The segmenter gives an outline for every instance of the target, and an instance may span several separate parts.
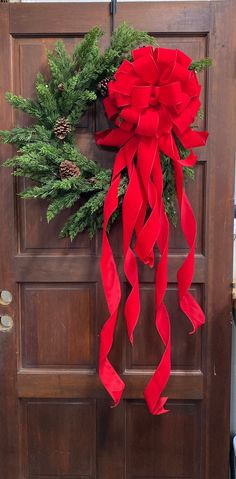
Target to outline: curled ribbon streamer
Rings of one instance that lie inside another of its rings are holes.
[[[97,145],[114,146],[120,148],[115,160],[111,184],[104,203],[104,219],[102,245],[101,268],[102,279],[110,316],[103,326],[100,338],[99,373],[102,382],[116,405],[119,403],[125,385],[108,359],[113,340],[121,294],[119,278],[114,258],[107,234],[107,226],[112,215],[118,207],[118,192],[122,172],[127,171],[129,180],[122,207],[124,258],[124,271],[131,288],[125,306],[125,316],[129,339],[133,344],[133,333],[138,320],[140,305],[137,257],[145,264],[153,268],[155,259],[154,250],[158,246],[160,257],[156,272],[156,310],[155,325],[165,348],[160,363],[143,392],[151,414],[161,414],[167,412],[164,406],[168,398],[161,396],[170,376],[171,366],[170,321],[164,302],[167,285],[167,270],[169,226],[163,200],[163,181],[160,157],[161,152],[171,158],[173,162],[181,226],[189,248],[189,252],[177,273],[179,300],[180,307],[192,323],[194,332],[205,320],[203,311],[189,292],[194,272],[194,253],[196,237],[196,220],[184,189],[183,166],[193,166],[197,159],[190,148],[205,145],[208,133],[191,130],[191,125],[200,107],[199,97],[201,89],[194,71],[188,69],[192,60],[181,51],[163,48],[143,47],[132,52],[133,62],[124,60],[108,86],[108,97],[103,101],[108,118],[114,120],[117,128],[96,133]],[[176,143],[176,137],[190,152],[189,157],[181,161]],[[136,245],[132,248],[131,243],[134,236]]]

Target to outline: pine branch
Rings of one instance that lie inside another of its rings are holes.
[[[63,41],[57,41],[53,51],[48,50],[47,53],[48,61],[51,75],[54,85],[58,85],[61,81],[69,79],[71,75],[74,70],[73,62],[71,56],[67,52],[65,44]]]
[[[38,73],[35,84],[36,89],[37,93],[37,101],[39,106],[42,113],[42,118],[44,118],[44,123],[47,127],[52,128],[60,114],[54,92],[51,89],[41,73]]]
[[[71,242],[77,235],[79,233],[87,229],[91,238],[95,233],[99,224],[101,224],[101,218],[98,212],[101,211],[107,191],[103,190],[98,193],[90,198],[88,200],[85,204],[81,206],[77,212],[70,216],[68,220],[62,229],[60,233],[60,237],[70,236]]]
[[[14,156],[4,161],[3,166],[6,167],[12,168],[16,167],[16,166],[18,162],[18,155]]]
[[[58,166],[60,163],[64,158],[63,154],[63,150],[60,145],[57,144],[52,142],[46,143],[44,141],[38,140],[40,141],[34,141],[36,142],[30,144],[26,144],[19,149],[19,153],[23,153],[25,155],[29,155],[33,154],[36,156],[45,158],[47,162],[51,164],[52,163]]]
[[[110,45],[111,49],[116,49],[120,54],[128,53],[133,49],[139,46],[150,44],[148,45],[158,46],[155,38],[151,36],[146,32],[137,30],[130,26],[125,22],[121,23],[114,32],[112,36]]]
[[[69,103],[67,100],[66,106],[67,106],[66,110],[71,113],[67,116],[72,126],[75,127],[77,126],[82,116],[89,106],[91,104],[96,101],[97,97],[96,93],[92,91],[86,89],[83,93],[79,93],[77,90],[75,94],[68,95],[69,99]]]
[[[92,61],[97,60],[100,55],[100,52],[98,47],[98,43],[103,34],[102,30],[98,27],[94,27],[91,31],[86,34],[84,38],[81,42],[77,44],[73,52],[73,63],[75,68],[83,69],[86,65]]]
[[[201,106],[197,114],[197,118],[200,118],[198,119],[203,120],[205,115],[204,116],[204,111],[202,107]]]
[[[212,64],[213,62],[211,58],[205,57],[207,58],[203,58],[199,60],[197,60],[192,62],[189,68],[190,70],[194,70],[197,74],[198,73],[209,68]]]
[[[110,181],[107,181],[106,185],[104,184],[102,190],[94,194],[85,204],[81,206],[77,212],[70,216],[67,222],[61,231],[60,236],[62,237],[69,236],[71,241],[76,237],[78,233],[83,231],[87,229],[89,233],[90,239],[94,236],[97,230],[102,228],[103,222],[103,210],[104,200],[110,184]],[[110,230],[111,226],[120,215],[121,211],[121,207],[124,195],[126,191],[128,182],[126,174],[124,175],[121,180],[118,193],[119,203],[118,207],[116,211],[112,216],[109,223],[108,227],[108,231]],[[100,177],[104,176],[105,180],[105,172],[101,172]]]
[[[23,154],[17,157],[15,166],[17,168],[19,167],[24,173],[28,175],[31,174],[35,176],[40,179],[41,174],[47,174],[52,176],[51,166],[47,164],[44,157],[40,157],[36,154],[32,153],[26,153],[28,154]],[[4,166],[8,166],[5,163]],[[17,171],[17,169],[14,173],[14,175]]]
[[[52,188],[50,188],[50,182],[47,182],[47,183],[40,186],[33,186],[27,187],[24,191],[20,192],[20,194],[21,198],[26,199],[46,199],[51,197],[53,198],[54,197]],[[57,192],[54,194],[57,195]]]
[[[101,70],[100,75],[101,79],[106,76],[112,76],[116,70],[123,60],[125,58],[131,59],[131,50],[143,45],[150,45],[157,46],[156,40],[151,36],[145,32],[138,31],[131,27],[124,21],[113,33],[111,39],[110,46],[106,50],[104,54],[100,60],[100,68]]]
[[[80,169],[82,174],[84,174],[92,176],[97,174],[100,170],[100,169],[99,165],[92,160],[90,158],[89,160],[83,155],[82,154],[78,148],[70,144],[65,142],[62,147],[62,150],[64,159],[68,158],[76,164]]]
[[[52,201],[50,203],[47,210],[47,221],[50,222],[51,220],[55,218],[55,216],[65,209],[71,208],[80,198],[80,197],[77,192],[69,192],[62,196],[58,196]]]
[[[20,145],[29,142],[33,141],[32,140],[35,136],[35,129],[31,127],[27,128],[23,128],[17,127],[9,131],[5,130],[6,131],[2,130],[0,132],[0,139],[2,143],[9,144],[13,144]]]
[[[38,106],[34,101],[30,99],[26,99],[21,96],[14,95],[13,93],[9,92],[5,93],[5,97],[7,100],[13,107],[31,115],[35,117],[39,120],[41,120],[41,112],[38,107]]]

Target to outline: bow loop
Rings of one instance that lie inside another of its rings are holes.
[[[131,102],[132,106],[138,109],[141,109],[146,108],[149,106],[151,93],[152,93],[152,87],[150,86],[134,86],[132,91]]]
[[[174,82],[169,84],[161,86],[160,88],[159,97],[159,101],[165,105],[168,106],[173,106],[177,104],[180,104],[182,100],[182,92],[181,83],[179,82]]]
[[[151,137],[155,135],[157,133],[159,122],[159,115],[158,110],[157,110],[153,108],[149,108],[139,115],[139,118],[137,127],[135,131],[137,135],[143,136],[147,136]]]

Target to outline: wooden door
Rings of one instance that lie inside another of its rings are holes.
[[[125,20],[138,28],[147,30],[158,38],[160,46],[179,47],[195,59],[208,55],[214,58],[214,67],[207,73],[200,75],[203,86],[202,97],[205,114],[201,127],[209,129],[210,135],[207,147],[200,151],[195,184],[186,187],[198,221],[195,275],[192,290],[206,312],[207,324],[197,335],[188,336],[189,324],[178,308],[176,281],[176,271],[187,251],[179,228],[172,229],[169,259],[169,283],[166,301],[172,324],[172,373],[166,392],[169,397],[169,415],[152,417],[149,413],[143,399],[143,390],[161,354],[161,344],[154,329],[154,273],[146,268],[140,268],[142,309],[132,351],[128,342],[121,308],[115,344],[111,354],[112,361],[126,383],[125,397],[118,408],[110,409],[110,401],[97,376],[97,358],[100,327],[108,316],[99,274],[100,234],[92,242],[83,234],[73,243],[57,239],[62,217],[47,226],[45,219],[45,205],[38,202],[24,202],[16,197],[20,186],[6,169],[1,169],[0,182],[1,252],[0,289],[9,290],[14,296],[9,306],[0,305],[0,313],[13,316],[14,326],[9,332],[0,331],[0,476],[5,479],[187,479],[227,479],[228,473],[230,346],[231,329],[230,296],[232,245],[235,96],[235,36],[232,25],[236,12],[234,0],[203,1],[126,3],[119,3],[115,23]],[[46,66],[45,47],[51,48],[58,37],[64,38],[69,50],[95,24],[101,25],[105,32],[104,43],[108,41],[111,23],[108,4],[20,4],[0,5],[1,68],[0,129],[7,129],[17,122],[26,124],[29,119],[12,111],[4,99],[4,91],[11,90],[24,96],[32,96],[35,73]],[[99,150],[94,143],[94,131],[104,126],[103,114],[94,108],[86,115],[78,131],[78,141],[84,152],[110,166],[115,153]],[[118,262],[122,267],[121,230],[119,225],[112,230],[112,243]],[[12,154],[11,148],[0,145],[1,162]],[[120,266],[123,299],[128,289]]]

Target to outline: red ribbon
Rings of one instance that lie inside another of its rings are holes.
[[[129,180],[122,207],[124,259],[124,272],[131,289],[125,305],[125,315],[129,339],[133,344],[133,333],[140,313],[140,302],[137,257],[150,267],[154,266],[154,248],[158,246],[160,258],[156,271],[156,328],[163,342],[165,349],[161,360],[154,374],[145,389],[144,395],[151,414],[159,414],[167,412],[165,405],[167,398],[161,396],[169,378],[171,367],[170,325],[168,313],[164,304],[164,299],[167,286],[167,270],[169,225],[163,202],[163,184],[160,151],[171,158],[173,162],[180,215],[182,229],[189,247],[189,252],[177,274],[180,307],[192,323],[194,332],[205,320],[203,311],[189,292],[194,272],[194,253],[196,237],[196,221],[184,189],[183,166],[193,166],[198,158],[191,152],[187,159],[181,161],[176,143],[176,136],[186,149],[204,145],[208,136],[207,132],[192,131],[191,126],[200,107],[200,87],[195,72],[189,69],[192,60],[181,51],[161,48],[143,47],[132,52],[133,62],[124,60],[108,86],[109,96],[103,101],[108,118],[114,120],[117,128],[96,133],[96,140],[99,145],[118,147],[119,151],[115,159],[111,184],[104,203],[104,220],[102,244],[101,269],[102,279],[110,316],[102,328],[100,339],[99,374],[102,382],[116,405],[120,400],[125,385],[109,361],[108,356],[112,345],[121,296],[119,276],[107,234],[107,226],[112,215],[118,207],[118,192],[122,172],[127,172]],[[135,246],[131,247],[131,241],[135,237]]]

